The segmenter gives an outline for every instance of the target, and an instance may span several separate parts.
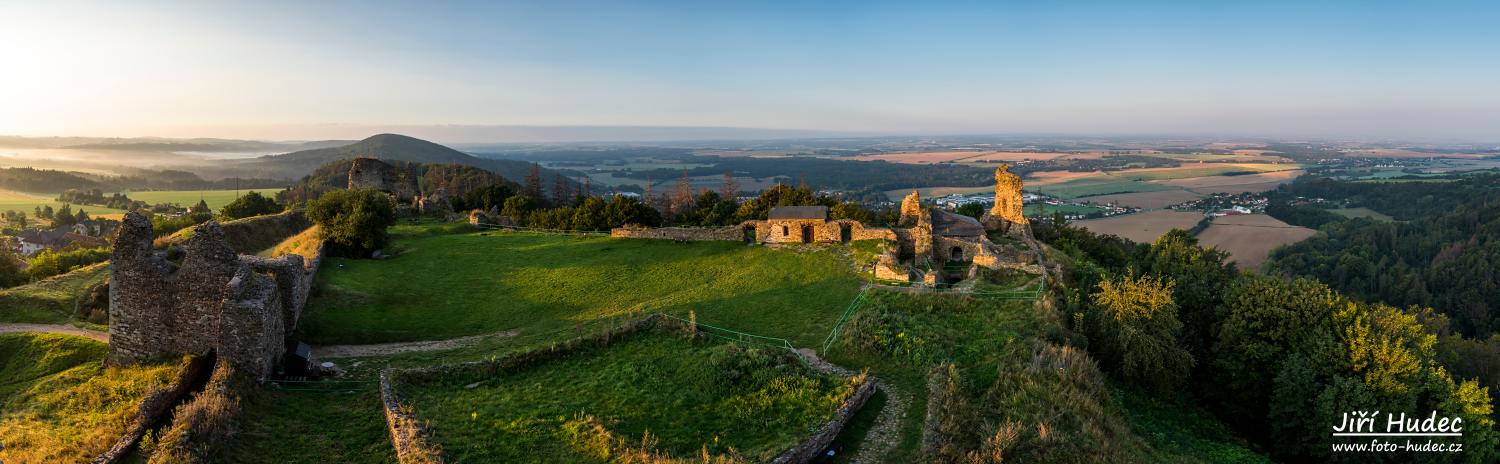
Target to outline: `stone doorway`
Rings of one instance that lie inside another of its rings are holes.
[[[751,226],[744,227],[742,232],[743,240],[746,244],[754,244],[756,240],[756,231],[755,227]]]
[[[840,225],[840,237],[841,243],[847,244],[851,241],[852,237],[852,226],[846,223]]]
[[[802,243],[814,243],[814,230],[812,225],[803,225],[801,228]]]
[[[964,261],[964,251],[961,247],[955,246],[951,248],[950,257],[952,261]]]

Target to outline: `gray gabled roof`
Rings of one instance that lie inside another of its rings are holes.
[[[772,220],[807,219],[826,220],[829,209],[825,206],[782,206],[771,208],[767,217]]]

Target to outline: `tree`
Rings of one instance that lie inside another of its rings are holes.
[[[202,199],[195,205],[189,208],[189,212],[194,213],[207,213],[211,212],[211,207],[210,209],[205,200]]]
[[[309,203],[307,217],[318,225],[321,238],[330,242],[332,251],[347,256],[366,256],[369,252],[384,248],[388,241],[387,227],[395,223],[395,204],[387,194],[371,189],[334,190]]]
[[[655,209],[640,201],[626,196],[615,196],[609,200],[605,210],[606,222],[612,227],[617,227],[629,224],[652,227],[659,225],[661,221],[660,213]]]
[[[684,170],[673,191],[670,199],[669,210],[669,214],[673,216],[681,215],[687,213],[693,206],[693,192],[691,179],[688,175],[688,171]]]
[[[1096,352],[1114,372],[1134,384],[1142,385],[1159,394],[1172,394],[1187,377],[1193,363],[1192,356],[1178,343],[1177,335],[1182,325],[1177,319],[1177,308],[1172,296],[1173,281],[1147,275],[1135,276],[1128,274],[1118,278],[1104,280],[1098,283],[1096,292],[1091,294],[1094,311],[1089,343],[1098,343]]]
[[[737,199],[739,188],[731,172],[725,172],[724,174],[723,181],[720,187],[719,194],[721,198],[733,201]]]
[[[559,206],[567,205],[572,203],[573,197],[570,186],[566,178],[560,174],[556,174],[554,179],[553,204]]]
[[[532,199],[541,200],[545,199],[542,186],[542,182],[540,168],[539,164],[533,163],[524,180],[525,189],[524,193]]]
[[[501,212],[501,216],[506,216],[518,221],[524,220],[535,207],[534,202],[530,197],[520,195],[516,195],[505,198]]]
[[[262,195],[255,191],[251,191],[224,206],[220,212],[221,216],[228,219],[237,219],[281,212],[283,208],[273,198]]]
[[[966,203],[956,208],[955,212],[959,214],[975,218],[979,218],[986,212],[983,206],[977,203]]]
[[[874,224],[875,218],[875,214],[859,203],[851,201],[845,201],[833,206],[830,210],[830,219],[836,220],[845,219],[858,221],[863,224],[870,225]]]
[[[0,242],[0,288],[8,288],[26,283],[28,279],[25,271],[21,269],[21,259],[11,248],[8,243]]]

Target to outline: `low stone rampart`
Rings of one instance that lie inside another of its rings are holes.
[[[655,239],[662,239],[680,241],[744,241],[744,235],[743,229],[736,226],[702,228],[682,227],[648,228],[640,227],[624,227],[612,229],[610,235],[617,238]]]

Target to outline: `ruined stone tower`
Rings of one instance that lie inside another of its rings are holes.
[[[416,190],[414,180],[404,175],[394,166],[378,159],[362,157],[353,160],[348,175],[348,189],[372,189],[391,194],[399,201],[410,201],[416,196]]]
[[[914,190],[904,198],[902,202],[898,221],[898,225],[903,226],[910,226],[915,225],[924,214],[922,209],[920,197],[918,191]]]
[[[1009,172],[1008,165],[1002,163],[995,171],[995,193],[994,204],[990,212],[991,215],[1010,223],[1017,224],[1028,224],[1028,220],[1024,215],[1022,196],[1022,182],[1019,176]]]
[[[285,348],[284,335],[297,324],[312,278],[304,268],[301,255],[289,254],[276,259],[237,255],[230,246],[218,224],[213,220],[197,226],[187,243],[179,266],[168,259],[168,253],[153,249],[151,222],[143,215],[131,212],[122,219],[111,258],[109,294],[110,341],[106,365],[125,365],[155,358],[212,352],[259,378],[270,374]]]

